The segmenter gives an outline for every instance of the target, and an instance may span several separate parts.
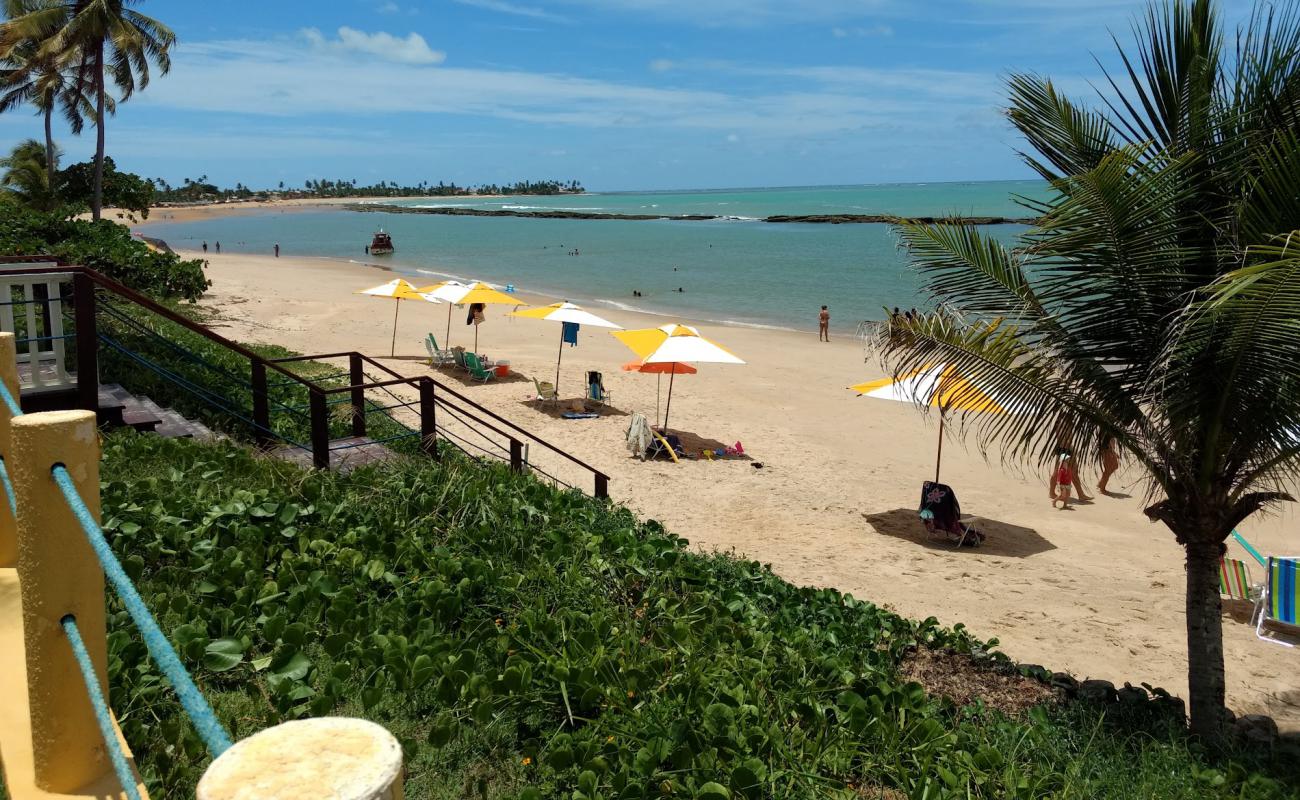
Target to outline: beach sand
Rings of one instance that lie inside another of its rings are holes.
[[[819,344],[816,334],[707,325],[702,330],[748,362],[747,366],[699,365],[699,374],[676,379],[670,428],[724,444],[741,441],[752,460],[641,463],[623,446],[627,416],[564,421],[524,402],[534,395],[531,379],[468,385],[440,376],[468,396],[611,475],[611,496],[706,550],[730,551],[763,562],[795,584],[833,587],[915,618],[937,617],[945,626],[962,622],[978,637],[999,639],[999,648],[1018,661],[1116,682],[1146,682],[1186,696],[1183,557],[1170,532],[1141,516],[1143,487],[1132,486],[1129,499],[1101,497],[1068,511],[1053,510],[1039,471],[986,462],[971,443],[945,441],[942,476],[989,537],[984,548],[959,550],[926,536],[915,514],[921,482],[934,476],[937,420],[906,404],[856,397],[846,386],[884,375],[850,336]],[[310,354],[357,349],[374,357],[390,352],[392,302],[353,293],[394,277],[380,270],[336,260],[208,254],[213,287],[202,303],[220,312],[222,332],[241,340],[276,343]],[[1284,729],[1300,730],[1300,689],[1295,680],[1295,650],[1257,641],[1242,609],[1223,615],[1229,703],[1238,713],[1271,713]],[[641,411],[654,420],[656,377],[619,371],[631,354],[604,330],[583,329],[577,348],[564,350],[561,397],[581,397],[584,371],[601,370],[617,412]],[[479,352],[510,360],[516,373],[554,381],[559,329],[554,323],[508,318],[509,307],[492,306],[480,331]],[[447,307],[402,303],[395,359],[380,360],[407,375],[431,374],[417,359],[427,330],[444,340]],[[1295,552],[1296,511],[1289,508],[1274,517],[1248,520],[1241,529],[1262,553]],[[662,325],[663,317],[600,309],[591,310],[628,328]],[[473,335],[462,308],[452,312],[452,344],[471,345]],[[535,446],[530,457],[539,466],[576,479]],[[1123,491],[1140,477],[1132,468],[1113,477],[1111,490]],[[1084,484],[1093,492],[1097,470],[1089,463]],[[816,308],[809,310],[809,328],[815,329]],[[1250,560],[1234,542],[1231,554]]]
[[[499,198],[504,195],[475,195],[469,196],[421,197],[367,197],[303,198],[276,199],[264,201],[236,201],[174,206],[161,206],[153,207],[147,220],[142,220],[136,212],[114,208],[103,208],[102,217],[126,225],[163,222],[186,222],[230,216],[301,211],[319,208],[369,202],[386,203],[403,200],[418,199],[426,203],[475,201]],[[78,215],[78,219],[90,220],[91,216],[89,211]]]

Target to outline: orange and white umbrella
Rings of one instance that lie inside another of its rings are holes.
[[[613,331],[612,335],[616,336],[646,364],[667,363],[718,363],[743,365],[745,362],[722,346],[702,336],[697,328],[673,323],[656,328],[627,331]],[[670,373],[670,382],[664,417],[664,430],[667,429],[674,377],[678,373],[674,370]]]
[[[945,415],[950,411],[1004,414],[1012,411],[950,364],[939,365],[927,364],[897,378],[885,378],[848,387],[862,396],[911,403],[915,405],[937,407],[940,412],[940,423],[935,482],[939,481]]]
[[[622,365],[621,370],[628,372],[636,372],[644,374],[656,374],[656,426],[659,426],[660,398],[660,393],[663,374],[697,374],[697,369],[691,365],[679,362],[656,362],[648,364],[639,360],[635,360]]]

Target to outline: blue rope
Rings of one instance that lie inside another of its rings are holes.
[[[0,479],[3,483],[5,491],[11,511],[16,517],[17,513],[16,495],[5,463],[3,457],[0,457]]]
[[[230,737],[199,690],[107,543],[96,520],[81,498],[65,466],[56,463],[50,472],[100,561],[106,576],[115,589],[139,630],[150,653],[175,690],[183,707],[213,758],[219,756],[232,745]]]
[[[0,392],[11,416],[14,417],[21,416],[23,413],[21,407],[4,383],[0,380]]]
[[[116,732],[108,705],[102,693],[95,668],[77,627],[75,617],[70,614],[62,618],[61,623],[81,672],[102,735],[118,780],[130,800],[141,800],[134,774],[127,761]]]

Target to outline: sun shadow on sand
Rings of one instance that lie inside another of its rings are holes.
[[[451,379],[465,386],[483,385],[485,381],[478,380],[469,374],[466,370],[454,366],[438,367],[432,371],[438,376]],[[523,375],[512,371],[503,377],[496,375],[485,383],[491,384],[514,383],[527,383],[531,380]]]
[[[583,398],[569,398],[551,402],[544,402],[534,399],[520,401],[520,405],[555,419],[563,419],[563,414],[572,412],[581,413],[597,413],[601,418],[608,417],[620,417],[629,416],[627,412],[608,404],[600,405],[584,401]]]
[[[984,543],[973,551],[981,554],[1025,558],[1056,549],[1054,545],[1032,529],[975,515],[975,525],[986,537]],[[909,541],[934,550],[957,551],[956,547],[944,537],[926,531],[915,509],[896,509],[874,514],[863,513],[863,517],[878,533]],[[972,548],[961,548],[965,551]]]
[[[1223,599],[1221,606],[1223,616],[1229,618],[1233,621],[1242,624],[1253,625],[1252,619],[1255,604],[1246,600],[1234,599]]]

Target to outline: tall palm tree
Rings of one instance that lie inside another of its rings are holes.
[[[58,205],[58,199],[54,184],[50,183],[46,160],[50,155],[41,143],[32,138],[18,144],[9,155],[0,159],[0,188],[15,196],[26,206],[43,211],[53,211]],[[56,148],[53,157],[59,156]]]
[[[0,58],[5,58],[24,42],[40,42],[39,56],[77,64],[80,79],[94,96],[97,135],[92,216],[96,221],[100,218],[102,205],[106,112],[110,100],[107,94],[107,81],[110,77],[119,95],[118,102],[125,102],[138,89],[144,89],[149,83],[151,61],[165,75],[170,69],[170,48],[175,42],[174,32],[160,22],[132,9],[142,0],[6,0],[7,22],[0,24]]]
[[[52,121],[56,107],[60,110],[73,133],[79,135],[83,129],[85,117],[94,114],[94,104],[73,68],[54,59],[39,57],[37,42],[22,42],[0,66],[0,113],[5,113],[25,104],[32,104],[44,118],[46,184],[53,190],[56,186],[55,172],[58,166],[58,159],[53,138]],[[107,105],[110,114],[115,108],[110,98]]]
[[[974,229],[953,225],[903,226],[900,235],[939,310],[900,330],[879,325],[875,341],[883,360],[898,375],[927,362],[951,362],[1025,413],[970,420],[981,446],[997,447],[1005,459],[1048,463],[1061,445],[1090,454],[1110,435],[1142,469],[1150,489],[1145,515],[1165,525],[1184,548],[1190,721],[1194,734],[1217,739],[1224,723],[1225,682],[1217,566],[1231,530],[1252,514],[1287,500],[1300,472],[1300,236],[1300,191],[1300,24],[1294,4],[1277,11],[1262,2],[1229,46],[1211,0],[1176,0],[1151,7],[1136,21],[1134,49],[1119,48],[1121,67],[1091,106],[1063,98],[1049,79],[1033,75],[1011,76],[1009,120],[1029,142],[1025,161],[1051,184],[1051,200],[1025,201],[1041,219],[1011,248]]]

